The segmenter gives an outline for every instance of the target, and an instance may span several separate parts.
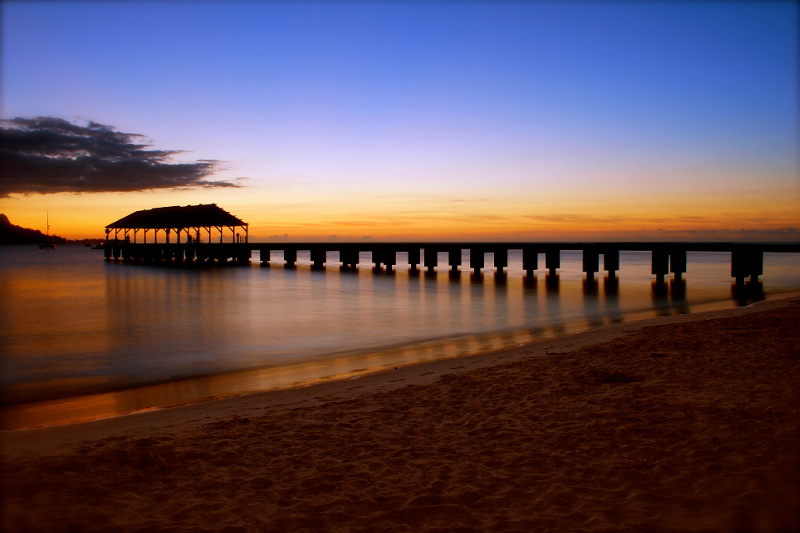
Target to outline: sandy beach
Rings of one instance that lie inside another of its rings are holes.
[[[800,298],[794,297],[736,309],[607,326],[589,332],[545,340],[497,352],[406,367],[360,378],[51,428],[3,432],[2,513],[3,531],[704,531],[800,531]]]

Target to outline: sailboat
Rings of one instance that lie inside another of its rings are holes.
[[[47,213],[47,223],[46,232],[47,242],[39,244],[39,249],[56,249],[56,244],[50,240],[49,233],[49,210]]]

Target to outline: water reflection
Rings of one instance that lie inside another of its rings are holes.
[[[598,284],[597,280],[593,277],[589,277],[582,280],[583,292],[584,296],[595,296],[598,292]]]
[[[619,291],[619,278],[615,276],[605,276],[603,281],[604,291],[606,295],[617,295]]]
[[[545,279],[546,289],[545,293],[546,311],[546,315],[552,318],[554,324],[553,329],[554,333],[559,335],[567,332],[566,327],[563,323],[562,301],[560,294],[560,275],[547,273]]]
[[[58,254],[69,264],[36,261],[36,256],[0,262],[0,309],[5,315],[0,323],[1,382],[6,408],[18,413],[16,420],[75,420],[354,375],[393,366],[484,351],[636,317],[685,313],[702,304],[743,305],[767,297],[762,283],[729,284],[729,263],[715,257],[703,264],[692,257],[686,279],[652,284],[649,256],[622,255],[620,275],[588,280],[581,275],[581,254],[563,253],[560,272],[528,277],[521,269],[521,254],[510,254],[506,270],[475,274],[462,257],[461,269],[453,271],[443,259],[431,274],[408,270],[406,254],[398,254],[396,269],[373,271],[371,257],[360,258],[359,270],[347,270],[335,265],[320,271],[312,270],[308,253],[298,253],[298,265],[290,269],[277,260],[272,267],[175,269],[108,263],[67,247]],[[798,269],[768,267],[764,274],[775,280]],[[20,405],[38,398],[51,398],[47,403]]]
[[[674,310],[678,314],[685,314],[690,312],[690,308],[688,300],[686,298],[686,281],[679,278],[670,281],[670,294],[671,304]]]
[[[651,287],[652,299],[653,305],[659,315],[664,316],[675,314],[684,314],[690,312],[689,302],[686,297],[686,281],[682,279],[674,279],[669,281],[656,281],[652,282]]]
[[[731,284],[731,295],[734,300],[740,306],[745,306],[765,299],[766,298],[762,281],[749,281],[740,284],[736,283]]]
[[[623,316],[620,305],[619,290],[619,279],[614,275],[605,277],[603,282],[605,298],[605,309],[604,313],[610,323],[619,323],[623,321]]]

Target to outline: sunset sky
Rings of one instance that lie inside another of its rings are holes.
[[[213,172],[140,190],[120,182],[130,175],[94,173],[91,192],[78,183],[56,193],[49,176],[24,177],[1,170],[0,209],[13,223],[43,230],[48,210],[52,232],[68,238],[103,237],[105,225],[133,211],[160,206],[216,203],[249,223],[252,239],[347,239],[680,240],[800,240],[800,140],[798,132],[798,5],[794,2],[409,2],[390,2],[2,2],[2,119],[45,117],[62,119],[96,135],[130,133],[143,150],[166,151],[175,171],[213,168]],[[93,153],[68,156],[94,165]]]

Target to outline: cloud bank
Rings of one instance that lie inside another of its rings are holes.
[[[219,160],[200,160],[188,163],[171,162],[171,157],[182,151],[170,150],[148,150],[149,145],[141,142],[143,135],[116,131],[111,126],[90,122],[85,126],[77,125],[60,118],[38,117],[0,120],[0,198],[14,194],[43,194],[65,192],[85,193],[106,192],[128,192],[161,189],[236,187],[240,185],[226,181],[211,181],[204,179],[218,169]]]

